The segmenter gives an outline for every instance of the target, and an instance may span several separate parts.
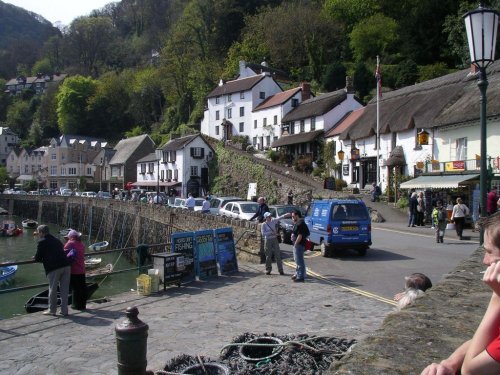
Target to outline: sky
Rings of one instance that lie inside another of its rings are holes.
[[[39,14],[52,23],[60,22],[64,25],[69,25],[74,18],[87,15],[93,10],[98,9],[111,2],[115,2],[118,0],[1,0],[5,3],[9,3],[35,13]]]

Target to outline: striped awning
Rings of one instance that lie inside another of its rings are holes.
[[[405,182],[400,184],[400,188],[405,189],[413,189],[451,188],[455,188],[463,185],[467,185],[473,182],[473,180],[478,180],[479,176],[477,173],[473,175],[439,175],[431,176],[433,175],[420,176],[414,179]]]

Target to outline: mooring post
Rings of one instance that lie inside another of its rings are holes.
[[[147,349],[148,325],[140,320],[138,317],[139,312],[137,307],[127,307],[125,320],[115,326],[115,330],[117,346],[118,366],[118,375],[146,375],[147,357]]]

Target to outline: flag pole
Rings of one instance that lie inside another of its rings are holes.
[[[380,82],[380,72],[379,61],[379,57],[377,54],[376,80],[376,94],[377,98],[376,117],[376,145],[377,149],[376,172],[376,182],[377,186],[380,186],[379,157],[379,152],[380,148],[379,141],[380,141],[379,136],[379,100],[381,91]]]

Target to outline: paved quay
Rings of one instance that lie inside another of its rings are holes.
[[[111,297],[110,301],[102,304],[91,303],[87,312],[71,311],[68,317],[43,316],[40,312],[0,321],[0,374],[117,374],[117,362],[115,326],[124,319],[126,307],[137,306],[139,310],[139,318],[149,325],[148,349],[147,356],[149,370],[160,370],[168,360],[181,354],[202,355],[217,359],[221,349],[235,337],[247,332],[258,334],[273,333],[278,335],[293,334],[307,334],[359,340],[371,334],[380,326],[386,314],[394,310],[392,305],[349,292],[316,278],[310,278],[304,283],[293,283],[290,279],[291,269],[286,267],[287,276],[265,275],[264,265],[240,264],[240,272],[233,275],[214,278],[207,281],[197,281],[150,296],[140,296],[132,292]]]

